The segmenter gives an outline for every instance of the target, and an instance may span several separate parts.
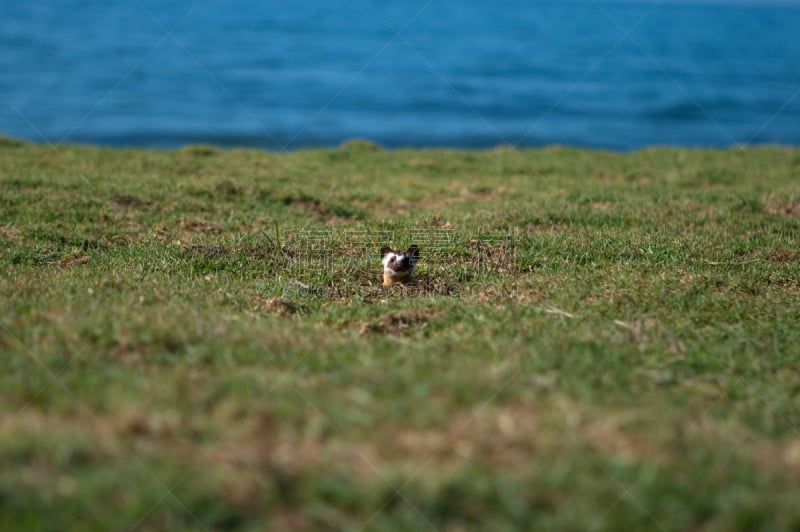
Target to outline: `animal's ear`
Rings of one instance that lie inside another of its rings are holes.
[[[382,259],[387,254],[392,251],[391,250],[390,246],[386,245],[383,245],[381,248],[381,255]]]
[[[419,249],[417,245],[411,245],[407,250],[406,252],[415,258],[418,258],[420,253]]]

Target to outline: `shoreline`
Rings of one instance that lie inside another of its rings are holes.
[[[50,142],[39,140],[7,136],[0,133],[0,146],[28,144],[38,146],[71,146],[102,149],[176,151],[202,147],[218,150],[256,150],[274,154],[321,150],[337,150],[358,145],[370,150],[381,151],[428,151],[487,152],[507,150],[522,151],[556,149],[569,149],[596,152],[608,152],[622,155],[654,150],[724,151],[746,149],[784,149],[789,150],[800,149],[800,145],[773,142],[715,145],[679,145],[661,144],[645,145],[629,149],[618,149],[600,146],[588,146],[559,143],[544,143],[533,145],[513,146],[509,144],[498,144],[460,145],[456,143],[450,144],[433,144],[385,145],[372,140],[358,137],[346,139],[339,143],[302,145],[284,149],[277,147],[269,147],[269,143],[260,143],[256,141],[240,143],[199,139],[182,142],[171,142],[163,144],[127,144],[114,141],[106,142],[95,140],[70,140],[62,142]]]

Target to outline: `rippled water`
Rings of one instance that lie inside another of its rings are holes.
[[[656,144],[722,146],[740,143],[800,144],[800,9],[799,3],[727,2],[708,3],[573,1],[379,0],[308,1],[183,0],[163,1],[31,0],[27,2],[4,2],[0,10],[0,133],[33,139],[83,141],[113,145],[170,146],[200,142],[285,149],[314,145],[334,145],[353,137],[370,138],[386,146],[425,145],[468,146],[566,144],[624,149]]]

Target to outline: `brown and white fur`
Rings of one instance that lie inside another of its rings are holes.
[[[406,250],[392,250],[389,246],[385,245],[381,248],[381,253],[383,268],[383,285],[388,286],[398,282],[405,283],[410,280],[415,266],[419,258],[419,249],[416,245],[412,245]]]

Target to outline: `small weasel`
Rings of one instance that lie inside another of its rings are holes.
[[[384,245],[381,249],[381,253],[383,268],[383,286],[389,286],[396,282],[408,282],[415,266],[419,258],[419,249],[417,245],[412,245],[406,250],[392,250],[388,245]]]

